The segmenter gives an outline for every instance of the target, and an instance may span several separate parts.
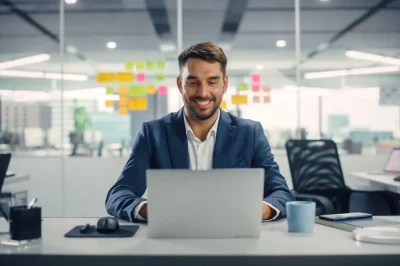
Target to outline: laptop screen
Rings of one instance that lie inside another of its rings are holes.
[[[391,153],[385,166],[384,172],[396,172],[400,173],[400,148],[394,148]]]

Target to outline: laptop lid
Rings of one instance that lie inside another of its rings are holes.
[[[2,191],[3,183],[4,185],[4,180],[6,177],[6,173],[10,162],[11,156],[11,154],[9,153],[0,153],[0,192]]]
[[[259,238],[261,224],[264,177],[264,169],[219,169],[215,170],[194,171],[190,170],[147,170],[148,213],[149,217],[148,223],[149,237],[155,238]]]
[[[388,173],[400,173],[400,147],[398,148],[393,148],[389,156],[384,168],[384,171]]]

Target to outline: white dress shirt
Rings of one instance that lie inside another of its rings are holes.
[[[216,121],[208,133],[206,140],[202,141],[195,136],[184,114],[184,120],[187,138],[188,144],[188,149],[190,165],[190,170],[208,170],[212,169],[213,161],[213,152],[217,134],[218,124],[220,117],[220,110],[218,113],[218,117]],[[135,218],[139,220],[145,220],[139,214],[140,208],[148,201],[143,201],[134,209]],[[280,212],[279,210],[269,203],[263,201],[264,204],[266,204],[276,211],[276,215],[271,219],[265,221],[275,220],[278,216]]]

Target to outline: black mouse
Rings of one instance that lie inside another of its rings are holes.
[[[96,230],[100,233],[108,234],[113,233],[118,230],[119,230],[119,224],[117,219],[113,217],[102,217],[104,218],[100,218],[97,223]]]
[[[400,181],[400,176],[398,176],[394,178],[394,181]]]

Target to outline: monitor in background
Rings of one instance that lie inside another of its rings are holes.
[[[4,179],[6,178],[6,173],[8,169],[9,164],[11,159],[11,155],[10,153],[6,153],[2,154],[0,152],[0,192],[2,191],[2,187],[4,183]]]
[[[386,163],[384,170],[387,173],[400,173],[400,148],[396,148],[392,149],[391,153]]]

